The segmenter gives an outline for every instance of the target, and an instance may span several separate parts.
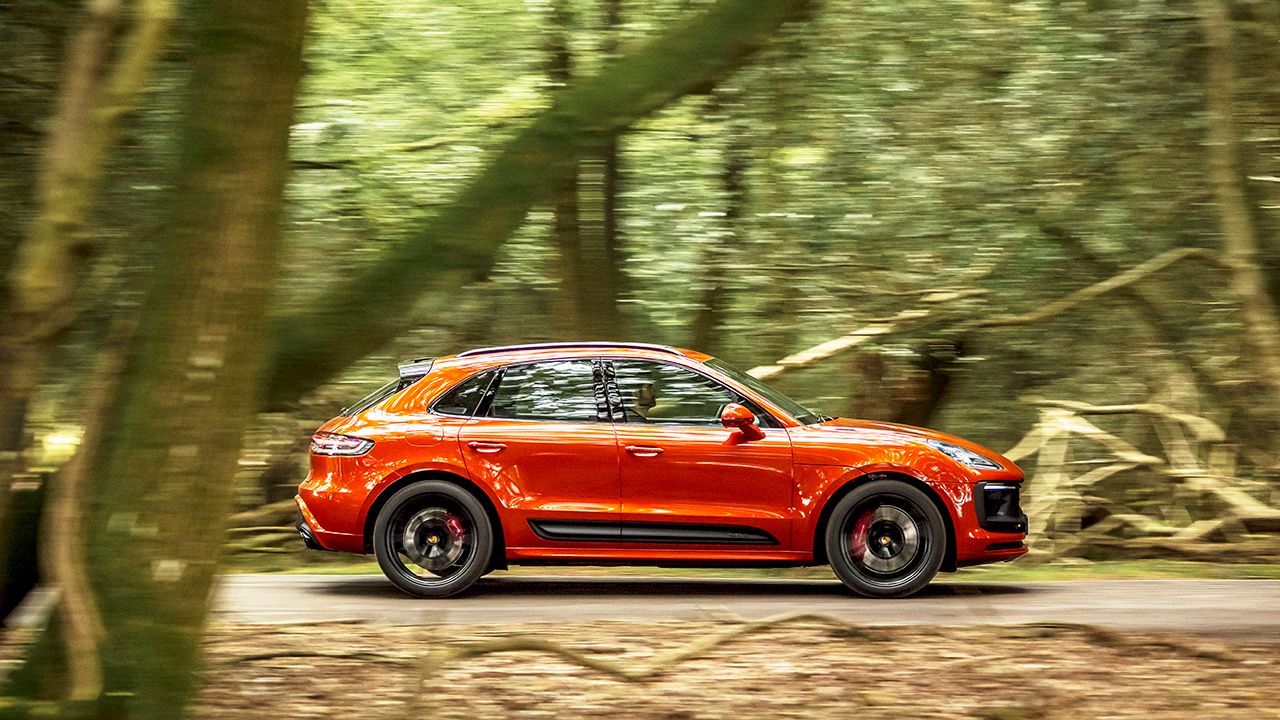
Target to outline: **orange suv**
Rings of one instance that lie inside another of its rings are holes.
[[[311,443],[309,475],[299,488],[297,529],[310,548],[374,554],[389,579],[408,593],[429,598],[460,594],[487,572],[514,564],[622,564],[672,566],[804,566],[828,563],[849,589],[870,597],[903,597],[922,589],[939,570],[1012,559],[1025,553],[1026,517],[1018,507],[1022,472],[1010,460],[968,441],[922,428],[821,416],[736,368],[703,353],[663,346],[622,343],[555,343],[479,349],[400,365],[400,376],[320,427]]]

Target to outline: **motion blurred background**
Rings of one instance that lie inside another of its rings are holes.
[[[39,636],[14,694],[47,702],[136,695],[131,713],[160,715],[189,701],[209,589],[219,568],[280,569],[341,560],[304,555],[288,524],[312,429],[393,374],[395,361],[495,344],[560,339],[633,340],[699,348],[755,373],[822,413],[930,425],[1011,453],[1027,470],[1033,553],[1024,562],[1158,558],[1260,564],[1280,557],[1280,9],[1273,0],[894,0],[840,1],[408,0],[0,0],[0,266],[5,270],[0,339],[0,612],[13,609],[37,580],[62,588],[52,630]],[[134,675],[140,662],[169,668]]]

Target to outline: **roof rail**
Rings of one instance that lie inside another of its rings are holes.
[[[591,341],[585,342],[552,342],[489,347],[470,350],[458,353],[457,357],[469,357],[478,355],[512,351],[527,350],[585,348],[623,348],[651,350],[681,356],[685,356],[682,352],[670,346],[642,343]]]

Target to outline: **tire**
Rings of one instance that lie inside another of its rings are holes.
[[[840,499],[833,509],[826,528],[825,544],[831,567],[839,579],[856,594],[873,598],[898,598],[910,596],[924,588],[936,575],[943,561],[947,545],[946,526],[940,512],[930,497],[922,490],[903,482],[885,479],[871,481],[857,487]]]
[[[383,572],[397,587],[409,594],[426,598],[444,598],[467,591],[487,571],[494,545],[492,524],[483,506],[470,492],[455,484],[438,480],[426,480],[405,487],[395,492],[381,508],[373,529],[373,551]]]

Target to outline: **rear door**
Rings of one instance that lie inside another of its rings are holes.
[[[790,548],[791,503],[793,493],[791,444],[787,431],[749,400],[709,376],[672,363],[648,360],[614,359],[606,366],[611,392],[620,403],[623,417],[615,419],[621,474],[621,540],[629,547],[680,549],[786,550]],[[730,402],[742,403],[755,413],[765,438],[747,442],[739,432],[720,425],[720,410]]]
[[[524,548],[566,548],[587,543],[594,547],[616,547],[620,498],[617,443],[599,382],[600,364],[592,359],[564,359],[515,364],[500,369],[496,384],[479,408],[479,415],[462,427],[459,440],[468,471],[478,480],[490,486],[510,510],[505,529],[509,552]]]

